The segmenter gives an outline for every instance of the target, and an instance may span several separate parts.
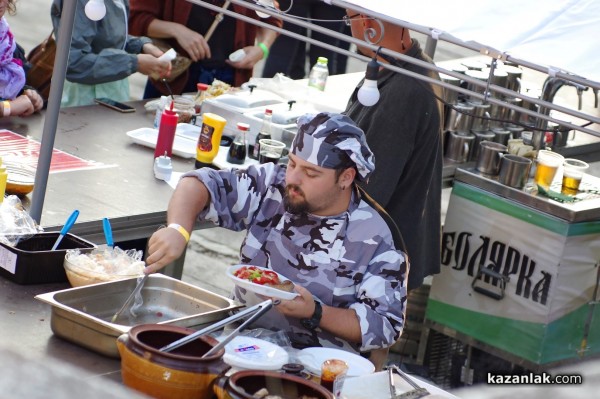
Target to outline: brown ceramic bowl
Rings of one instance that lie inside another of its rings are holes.
[[[172,325],[148,324],[136,325],[126,334],[121,335],[117,340],[117,344],[121,357],[121,370],[123,383],[127,386],[155,398],[176,399],[197,399],[210,397],[213,381],[229,367],[222,360],[224,349],[206,358],[201,356],[218,343],[214,338],[206,336],[200,337],[170,352],[162,352],[158,349],[196,331],[194,330]]]
[[[228,377],[221,377],[216,381],[214,389],[215,393],[219,399],[252,399],[254,394],[262,388],[266,388],[271,395],[294,399],[304,396],[320,399],[334,399],[333,393],[316,383],[299,376],[272,371],[245,370],[236,372]]]

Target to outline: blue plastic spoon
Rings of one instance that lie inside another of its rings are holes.
[[[114,244],[112,230],[110,223],[108,218],[104,218],[103,221],[103,228],[107,246],[114,248]]]
[[[64,237],[69,231],[74,224],[79,215],[79,211],[75,210],[70,216],[65,224],[61,230],[59,235],[51,250],[53,251],[56,250],[60,243]]]

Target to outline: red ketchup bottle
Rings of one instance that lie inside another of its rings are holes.
[[[171,157],[176,128],[177,127],[178,117],[177,113],[173,111],[173,102],[171,102],[170,109],[164,109],[160,120],[157,143],[155,149],[154,158],[165,155]]]

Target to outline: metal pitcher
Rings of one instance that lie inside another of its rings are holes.
[[[502,156],[507,153],[507,147],[504,145],[499,143],[488,141],[482,141],[479,145],[479,153],[477,158],[476,169],[480,172],[492,176],[498,175]]]
[[[470,152],[475,139],[475,135],[471,133],[457,132],[453,131],[449,131],[448,134],[445,156],[448,159],[455,162],[463,163],[468,161]]]
[[[453,108],[449,108],[449,111],[446,117],[444,131],[450,131],[457,132],[468,133],[472,130],[473,121],[472,114],[475,108],[471,105],[469,105],[462,103],[458,103],[460,104],[455,104]]]

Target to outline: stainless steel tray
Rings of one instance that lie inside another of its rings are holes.
[[[578,194],[579,201],[571,203],[560,203],[546,197],[529,192],[525,189],[518,189],[506,186],[497,181],[497,177],[489,177],[481,173],[474,168],[464,169],[460,167],[456,169],[455,180],[474,186],[542,212],[559,218],[565,220],[570,223],[591,222],[597,221],[600,217],[600,198],[599,194],[583,193]],[[585,176],[580,189],[591,190],[595,192],[600,191],[600,179],[594,176],[586,175]],[[552,190],[560,192],[560,184],[551,186]]]
[[[110,323],[111,318],[122,305],[136,285],[136,278],[68,289],[38,295],[34,298],[52,305],[51,320],[51,327],[54,334],[62,338],[107,356],[120,358],[116,344],[116,338],[125,333],[134,325],[147,323],[170,324],[187,327],[202,326],[222,319],[228,316],[229,311],[240,308],[240,304],[230,299],[206,290],[161,274],[154,274],[149,276],[141,292],[143,303],[133,318],[127,309],[116,323]]]

